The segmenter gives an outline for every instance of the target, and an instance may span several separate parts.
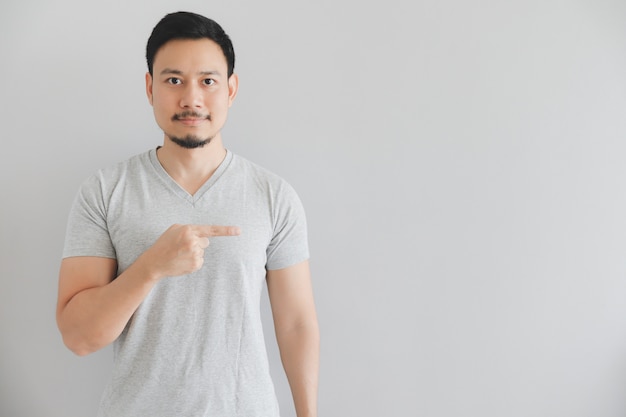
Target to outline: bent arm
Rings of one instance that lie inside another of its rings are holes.
[[[317,417],[317,397],[319,373],[319,330],[310,277],[309,265],[306,261],[291,267],[267,272],[268,291],[275,325],[276,335],[282,361],[291,389],[296,411],[298,417]]]
[[[65,258],[61,263],[61,270],[59,274],[59,293],[57,303],[57,322],[65,343],[77,355],[86,355],[102,348],[117,339],[135,311],[158,281],[166,277],[185,275],[200,269],[204,261],[204,251],[209,245],[208,237],[219,236],[236,236],[241,232],[236,226],[184,225],[175,224],[165,231],[152,246],[139,256],[135,262],[116,278],[117,263],[114,259],[94,257],[79,257]]]
[[[62,260],[59,277],[59,287],[56,316],[58,326],[67,347],[75,353],[82,356],[96,351],[113,342],[121,333],[132,315],[156,282],[142,266],[141,262],[136,262],[115,280],[117,264],[114,259],[95,257],[73,257]]]
[[[121,333],[133,314],[157,282],[166,277],[185,275],[201,268],[204,262],[204,251],[209,245],[208,237],[219,236],[237,236],[241,230],[234,226],[194,225],[181,225],[175,224],[166,230],[149,249],[139,256],[135,262],[116,278],[117,264],[114,259],[98,257],[70,257],[62,261],[59,279],[59,288],[57,308],[57,322],[65,343],[72,351],[79,355],[85,355],[98,350],[114,341]]]

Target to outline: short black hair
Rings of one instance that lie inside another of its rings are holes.
[[[153,76],[153,65],[156,54],[163,45],[172,40],[181,39],[200,39],[207,38],[217,43],[220,47],[226,59],[228,68],[228,78],[232,75],[234,70],[235,58],[234,49],[231,41],[229,37],[218,23],[204,16],[194,13],[182,11],[168,14],[157,23],[152,32],[148,40],[146,50],[146,56],[149,73]]]

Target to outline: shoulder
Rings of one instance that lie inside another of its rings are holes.
[[[246,158],[236,154],[233,154],[232,160],[233,168],[249,174],[254,175],[264,180],[275,182],[283,181],[281,177],[269,170]]]
[[[151,164],[151,153],[154,151],[148,151],[135,155],[127,159],[99,170],[96,174],[104,179],[116,179],[130,175],[136,175],[136,174],[146,170]]]
[[[235,154],[232,159],[232,163],[233,171],[240,175],[242,175],[253,182],[259,187],[267,191],[280,193],[287,192],[289,193],[294,192],[293,187],[282,177],[272,171],[253,162],[245,158]]]
[[[135,155],[127,159],[103,168],[98,169],[84,181],[81,188],[91,188],[96,187],[104,190],[115,186],[121,182],[125,181],[129,178],[135,178],[147,169],[150,164],[150,150],[139,154]]]
[[[273,172],[259,165],[244,158],[235,155],[232,160],[233,170],[244,176],[248,185],[254,185],[244,188],[249,191],[249,196],[254,193],[262,201],[267,203],[273,217],[278,223],[280,219],[287,220],[301,218],[305,217],[303,204],[298,194],[295,189],[287,180]]]

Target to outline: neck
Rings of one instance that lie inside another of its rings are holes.
[[[226,150],[223,145],[219,134],[208,144],[201,148],[189,149],[184,148],[176,144],[166,137],[163,146],[157,150],[157,156],[159,161],[167,173],[184,189],[192,195],[210,178],[225,158],[226,154]]]

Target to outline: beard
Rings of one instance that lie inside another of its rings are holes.
[[[201,148],[208,144],[212,141],[213,137],[203,138],[197,137],[199,136],[189,134],[184,137],[179,137],[165,134],[173,142],[183,148],[188,149],[192,149]]]
[[[189,134],[183,137],[179,137],[171,135],[166,133],[166,135],[171,141],[180,146],[186,149],[192,149],[201,148],[210,143],[213,137],[201,138],[195,135]],[[205,118],[211,122],[211,118],[210,114],[204,115],[192,110],[186,110],[181,113],[176,114],[172,117],[172,121],[176,121],[185,118],[189,117],[198,118]]]

